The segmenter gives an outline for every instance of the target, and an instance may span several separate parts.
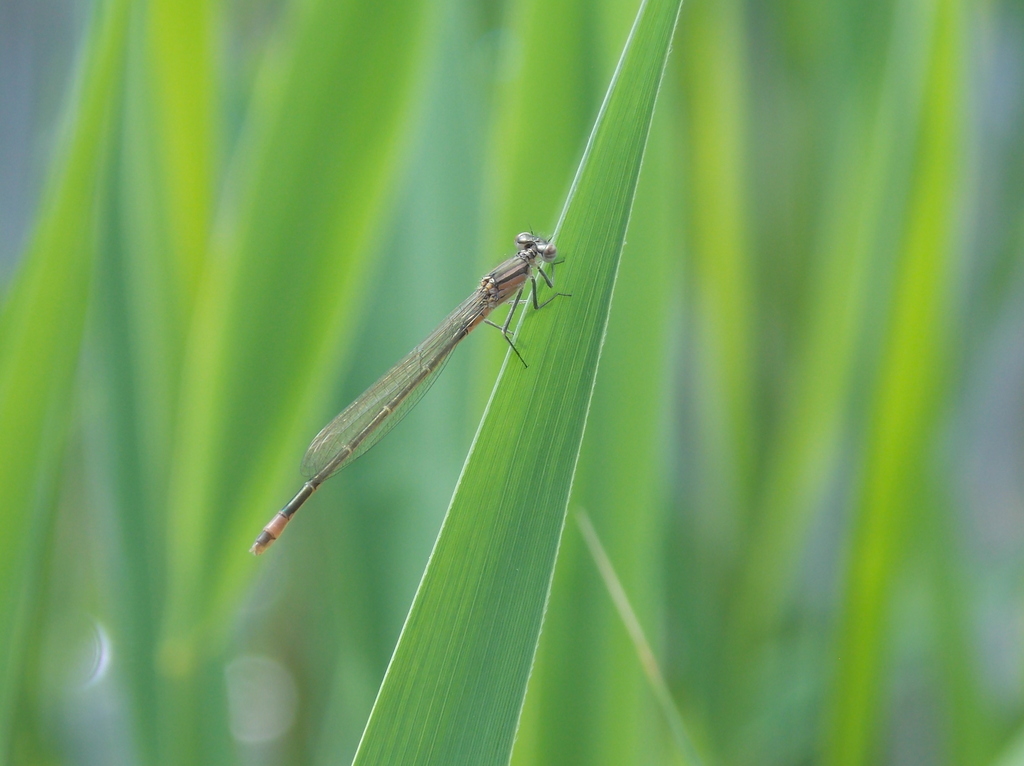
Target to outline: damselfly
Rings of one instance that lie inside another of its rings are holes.
[[[556,255],[555,244],[529,233],[521,233],[516,238],[517,253],[482,278],[479,287],[449,315],[430,335],[338,415],[313,439],[302,461],[303,471],[309,478],[295,496],[275,515],[258,536],[250,551],[258,555],[265,551],[280,535],[295,513],[325,480],[366,452],[409,412],[434,381],[457,344],[483,321],[498,328],[518,356],[518,352],[509,334],[510,323],[517,307],[526,301],[522,296],[529,280],[533,306],[539,309],[555,297],[557,293],[543,303],[538,302],[535,272],[539,273],[549,287],[554,287],[551,278],[542,267],[542,263],[553,263]],[[513,297],[509,312],[503,324],[499,325],[486,318],[494,309]]]

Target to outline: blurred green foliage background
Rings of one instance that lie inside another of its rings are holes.
[[[418,341],[510,250],[517,231],[551,232],[638,5],[636,0],[328,2],[160,0],[4,0],[0,5],[0,563],[0,756],[13,763],[337,763],[351,759],[507,346],[493,333],[470,337],[424,402],[384,442],[320,491],[281,544],[259,561],[245,553],[257,530],[299,485],[304,446],[327,420]],[[686,0],[645,157],[544,629],[512,761],[516,765],[677,763],[669,726],[575,522],[588,514],[645,630],[682,717],[705,762],[716,764],[1024,764],[1024,206],[1024,6],[1015,1],[887,0],[852,2]]]

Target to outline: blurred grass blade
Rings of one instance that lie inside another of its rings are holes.
[[[285,61],[273,59],[265,68],[231,177],[230,203],[218,224],[214,255],[201,285],[186,363],[179,448],[173,461],[170,501],[172,519],[169,632],[188,631],[217,598],[233,600],[255,560],[234,554],[261,525],[269,509],[279,504],[283,479],[296,474],[295,460],[308,438],[308,412],[321,403],[339,353],[340,339],[350,334],[369,266],[362,256],[393,170],[413,82],[412,65],[425,29],[422,4],[411,1],[391,6],[388,25],[381,25],[375,11],[324,2],[296,6],[295,37]],[[373,72],[372,81],[351,72]],[[361,104],[359,111],[348,110],[349,102]],[[398,49],[404,58],[383,53]]]
[[[604,82],[592,82],[603,58],[593,40],[579,30],[593,26],[594,4],[588,0],[524,0],[510,4],[507,35],[514,42],[504,46],[496,94],[487,188],[493,190],[486,202],[490,207],[482,252],[490,253],[507,251],[510,234],[525,228],[553,226],[556,215],[600,99]],[[545,40],[543,57],[529,54],[534,40]],[[543,168],[545,182],[538,183],[537,170]],[[540,115],[538,119],[522,119],[523,114]],[[557,115],[557,119],[544,119],[542,115]],[[551,232],[551,228],[539,228],[538,233]]]
[[[555,236],[566,262],[558,269],[559,289],[573,294],[528,317],[517,340],[530,368],[506,361],[357,752],[355,763],[508,763],[536,647],[603,340],[619,260],[655,102],[680,5],[676,0],[651,0],[642,5],[593,132]]]
[[[687,55],[680,57],[685,102],[683,116],[688,134],[686,164],[689,174],[688,195],[699,202],[688,209],[689,259],[693,269],[694,300],[699,338],[702,409],[701,427],[708,435],[699,470],[710,479],[700,483],[706,493],[704,513],[728,545],[734,545],[746,526],[759,437],[754,388],[756,379],[753,307],[756,302],[744,192],[746,92],[749,88],[745,62],[749,54],[743,3],[734,0],[688,4],[680,38]]]
[[[0,514],[4,530],[0,544],[0,759],[7,753],[12,699],[20,687],[20,641],[38,572],[41,549],[52,503],[53,476],[70,416],[71,395],[84,324],[95,246],[95,201],[104,162],[106,127],[119,87],[130,5],[129,0],[113,0],[99,4],[79,68],[81,78],[67,104],[66,144],[57,156],[42,202],[37,228],[0,312]]]
[[[589,0],[520,0],[507,4],[505,36],[511,41],[503,46],[496,91],[485,188],[491,191],[485,199],[482,253],[505,252],[511,234],[525,228],[542,233],[552,232],[558,211],[600,101],[607,77],[620,51],[621,40],[609,54],[596,45],[592,35],[580,31],[593,28],[597,5]],[[486,344],[482,353],[489,363],[476,388],[476,399],[481,405],[486,402],[505,351],[497,344]],[[536,40],[545,40],[543,56],[530,55],[529,50]],[[557,115],[557,119],[521,119],[524,114]],[[545,181],[538,183],[537,168],[543,168]],[[628,32],[628,19],[621,30]],[[635,6],[630,2],[630,17]]]
[[[696,603],[701,613],[694,619],[701,626],[686,664],[703,669],[718,667],[726,638],[719,610],[727,594],[728,568],[734,551],[742,550],[749,538],[759,450],[764,434],[757,392],[759,356],[757,333],[763,283],[758,272],[756,220],[748,209],[747,174],[752,163],[751,147],[760,133],[748,127],[753,111],[749,95],[756,90],[756,72],[752,70],[747,5],[737,0],[714,0],[687,4],[680,34],[681,56],[678,62],[684,102],[682,118],[685,175],[687,267],[691,269],[693,338],[693,369],[696,403],[694,439],[701,445],[693,454],[694,521],[705,544],[693,547],[691,568],[708,597]],[[703,670],[695,675],[691,690],[707,707],[726,722],[733,697],[726,676],[736,666],[725,662],[723,678]]]
[[[991,766],[1024,766],[1024,728],[1021,728],[1011,739],[997,759],[992,762]]]
[[[137,7],[125,66],[124,91],[115,132],[119,138],[111,164],[117,170],[112,185],[116,191],[110,225],[104,228],[90,317],[86,371],[81,380],[83,406],[93,415],[83,420],[93,486],[102,488],[101,507],[110,507],[114,522],[105,527],[102,560],[115,640],[126,672],[121,676],[132,701],[126,706],[134,720],[133,742],[139,762],[156,763],[159,750],[156,670],[153,661],[157,646],[166,548],[166,504],[167,470],[174,433],[182,357],[192,306],[208,243],[215,171],[216,108],[212,84],[218,80],[212,5],[197,1],[159,0]]]
[[[308,441],[312,414],[319,416],[340,357],[354,331],[372,261],[364,256],[374,237],[415,101],[418,66],[433,26],[430,6],[417,0],[389,3],[384,17],[376,5],[317,0],[289,5],[282,35],[264,63],[226,184],[225,203],[219,210],[208,266],[202,273],[184,358],[178,419],[169,477],[167,587],[159,658],[166,703],[179,717],[164,716],[166,742],[175,742],[177,762],[194,763],[208,734],[224,745],[227,729],[202,711],[198,701],[219,693],[221,679],[207,672],[220,651],[238,599],[257,562],[246,551],[268,515],[281,505],[297,476],[297,458]]]
[[[916,167],[907,215],[894,298],[875,398],[864,479],[852,543],[844,619],[835,656],[841,661],[832,693],[832,714],[824,756],[827,765],[876,763],[877,726],[886,704],[881,690],[887,639],[887,612],[907,543],[906,532],[912,509],[921,502],[931,435],[935,428],[934,409],[939,398],[947,359],[952,247],[956,237],[955,210],[959,184],[959,139],[963,110],[961,102],[962,16],[959,0],[942,0],[924,5],[929,48],[916,155]]]
[[[187,304],[192,296],[206,255],[213,206],[216,136],[215,85],[218,80],[213,53],[215,46],[214,4],[201,0],[153,0],[147,4],[147,37],[153,96],[154,121],[152,125],[159,150],[155,154],[163,187],[164,210],[168,220],[166,230],[176,269],[178,299]]]
[[[910,168],[902,159],[912,152],[920,116],[906,105],[920,102],[927,52],[914,35],[921,26],[918,12],[906,8],[896,17],[881,77],[865,107],[841,109],[837,117],[834,157],[825,233],[815,255],[808,328],[793,365],[792,388],[774,447],[766,453],[766,484],[759,497],[759,509],[730,616],[728,663],[732,699],[751,692],[748,685],[759,675],[750,661],[758,656],[754,648],[777,629],[792,591],[792,580],[801,560],[800,551],[821,504],[821,492],[833,473],[847,418],[849,398],[857,380],[856,366],[876,308],[869,298],[879,254],[886,251],[893,226],[886,212],[901,209]]]
[[[575,517],[582,536],[624,626],[628,632],[649,684],[667,721],[680,757],[685,764],[698,764],[702,762],[687,731],[657,660],[627,595],[588,515],[581,511]]]

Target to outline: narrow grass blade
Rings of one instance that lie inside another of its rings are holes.
[[[205,260],[214,205],[216,142],[215,96],[218,79],[213,54],[215,43],[214,5],[204,0],[156,0],[147,4],[146,23],[148,62],[153,94],[153,128],[163,194],[163,209],[168,219],[166,233],[173,257],[175,283],[183,303],[189,304]]]
[[[669,726],[680,757],[685,764],[698,764],[702,762],[690,738],[663,674],[638,618],[590,519],[584,511],[576,514],[576,521],[587,547],[624,626],[629,634],[645,675]]]
[[[700,472],[709,478],[702,482],[704,512],[727,548],[744,527],[752,488],[758,429],[755,415],[754,290],[744,194],[745,139],[744,134],[747,42],[743,33],[744,7],[738,0],[687,5],[680,37],[686,55],[680,57],[685,105],[684,116],[687,133],[688,196],[700,202],[690,206],[688,256],[694,271],[696,330],[699,336],[702,409],[708,413],[700,424],[707,437]]]
[[[493,190],[487,202],[490,207],[484,252],[503,252],[508,246],[510,233],[529,227],[551,227],[555,222],[554,218],[598,105],[604,83],[595,82],[593,73],[600,69],[599,53],[590,36],[580,31],[595,24],[595,4],[581,0],[524,0],[510,4],[503,58],[498,62],[500,87],[496,93],[488,187]],[[531,55],[536,40],[544,40],[545,55]],[[543,169],[544,182],[538,182],[538,169]],[[539,235],[551,229],[538,228]]]
[[[559,269],[559,289],[573,294],[529,315],[518,337],[519,348],[530,361],[530,368],[506,361],[356,755],[355,763],[507,763],[536,647],[598,363],[620,255],[653,110],[680,4],[669,0],[651,0],[642,5],[568,199],[556,237],[565,262]]]
[[[686,259],[692,274],[692,305],[686,308],[693,318],[693,377],[698,399],[693,440],[701,445],[694,453],[694,515],[706,541],[694,549],[689,566],[703,584],[694,622],[700,628],[694,635],[688,664],[701,669],[693,678],[692,690],[713,717],[730,715],[730,689],[715,675],[725,638],[719,606],[727,600],[729,559],[744,543],[748,533],[761,432],[756,389],[758,372],[757,325],[758,288],[752,244],[756,235],[751,230],[745,184],[752,140],[748,133],[751,81],[747,6],[735,0],[689,4],[685,7],[680,34],[683,53],[677,63],[683,91],[683,120],[686,179]]]
[[[130,4],[127,0],[114,0],[98,5],[93,27],[83,52],[77,90],[68,101],[66,142],[56,153],[36,230],[0,312],[0,515],[5,533],[0,537],[0,759],[7,753],[12,699],[20,687],[23,630],[37,580],[41,553],[53,500],[53,481],[71,411],[72,389],[83,330],[95,250],[95,201],[105,157],[105,128],[118,93]]]
[[[900,568],[912,508],[923,501],[921,488],[927,474],[920,458],[930,456],[929,438],[935,431],[935,415],[947,355],[953,251],[956,232],[954,212],[959,184],[959,135],[962,127],[961,16],[959,0],[941,0],[924,6],[929,43],[914,180],[908,209],[895,295],[875,397],[874,420],[869,436],[866,471],[851,548],[844,618],[835,655],[839,664],[832,695],[832,713],[823,762],[829,764],[860,764],[877,762],[877,725],[885,708],[881,692],[886,658],[887,611]]]

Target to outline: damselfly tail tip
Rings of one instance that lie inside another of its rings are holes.
[[[257,538],[249,550],[249,552],[256,556],[260,555],[266,551],[276,538],[270,536],[264,529]]]
[[[289,520],[288,516],[279,511],[274,517],[264,528],[258,536],[250,549],[250,553],[257,556],[263,553],[280,535]]]

